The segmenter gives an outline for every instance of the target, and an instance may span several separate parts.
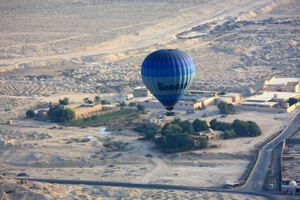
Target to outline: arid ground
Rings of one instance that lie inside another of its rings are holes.
[[[255,120],[260,126],[264,134],[256,138],[247,138],[217,141],[219,148],[167,155],[158,151],[151,142],[136,140],[142,136],[130,130],[126,130],[105,135],[97,133],[100,128],[90,128],[68,127],[48,122],[30,120],[25,118],[26,110],[41,108],[51,102],[57,102],[59,98],[68,97],[74,102],[82,102],[83,98],[96,96],[113,101],[116,94],[131,92],[134,87],[141,85],[140,67],[145,57],[153,51],[165,48],[178,48],[186,52],[193,59],[196,69],[196,76],[192,88],[203,90],[223,90],[241,93],[245,96],[249,94],[249,88],[258,89],[265,80],[273,76],[300,76],[299,58],[300,4],[299,0],[246,0],[206,1],[202,0],[180,1],[155,0],[151,1],[131,1],[115,0],[109,1],[45,0],[41,1],[25,0],[20,1],[0,0],[0,122],[13,121],[12,125],[0,124],[0,199],[93,199],[258,199],[258,197],[233,194],[175,191],[131,189],[108,187],[62,185],[39,183],[30,183],[23,185],[13,178],[23,172],[30,177],[45,178],[119,181],[137,183],[153,183],[183,185],[222,187],[227,180],[235,181],[240,178],[249,164],[254,146],[284,127],[292,113],[251,112],[245,111],[221,120],[232,121],[237,118],[244,120]],[[86,136],[93,136],[90,142],[81,142]],[[217,113],[205,119],[208,121],[221,115]],[[199,111],[190,118],[200,117],[203,113]],[[12,107],[12,111],[3,111],[7,107]],[[207,109],[214,113],[215,106]]]

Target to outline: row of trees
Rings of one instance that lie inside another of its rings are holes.
[[[94,99],[94,101],[93,101],[88,98],[83,98],[83,102],[87,104],[92,105],[93,103],[95,104],[99,104],[106,105],[111,103],[107,100],[103,99],[102,100],[99,96],[95,96]]]
[[[128,105],[130,107],[131,109],[136,106],[139,113],[140,112],[144,112],[145,111],[145,107],[144,106],[139,104],[137,106],[136,103],[132,102],[131,101]],[[121,107],[121,110],[123,110],[125,106],[127,106],[127,104],[124,102],[120,102],[117,106]]]
[[[98,96],[95,96],[94,99],[94,101],[93,101],[88,98],[83,98],[83,102],[90,105],[94,103],[97,104],[101,104],[103,105],[110,104],[110,102],[108,100],[102,99]],[[70,98],[66,97],[62,99],[59,99],[59,104],[62,105],[68,105],[69,103],[69,99]]]
[[[261,135],[261,133],[262,133],[260,128],[255,122],[251,121],[247,121],[239,120],[237,119],[232,122],[234,123],[219,122],[215,119],[214,118],[211,122],[210,120],[210,127],[215,130],[225,131],[224,132],[224,138],[226,139],[238,136],[239,137],[253,137]]]

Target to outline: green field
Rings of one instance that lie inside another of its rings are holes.
[[[133,110],[124,110],[122,111],[118,111],[101,115],[91,117],[72,121],[67,123],[67,125],[80,126],[100,126],[107,125],[112,122],[116,120],[122,120],[120,121],[137,118],[138,116],[138,114]]]

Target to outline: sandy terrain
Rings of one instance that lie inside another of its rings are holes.
[[[113,101],[115,93],[128,93],[136,86],[141,85],[140,66],[146,55],[153,51],[164,48],[178,48],[188,53],[195,63],[196,75],[192,88],[204,90],[219,90],[236,91],[247,94],[249,87],[257,88],[266,78],[274,75],[283,76],[296,76],[300,74],[299,59],[299,8],[300,4],[298,0],[244,0],[210,1],[196,0],[185,3],[181,1],[124,1],[120,0],[106,1],[45,0],[41,1],[26,0],[18,1],[0,0],[0,123],[13,119],[13,126],[0,125],[0,169],[3,176],[0,180],[0,199],[19,199],[21,194],[26,199],[71,199],[122,199],[189,199],[258,199],[254,197],[226,194],[130,189],[107,187],[71,186],[60,186],[53,184],[32,183],[33,185],[21,185],[11,178],[21,173],[25,173],[31,177],[121,181],[139,183],[153,183],[206,186],[222,186],[226,180],[238,180],[246,169],[254,146],[282,128],[293,113],[287,114],[244,112],[219,120],[232,121],[237,118],[256,121],[264,131],[261,137],[217,141],[219,148],[169,155],[165,155],[157,151],[151,143],[137,140],[138,134],[129,130],[103,135],[97,133],[98,128],[86,128],[64,127],[46,122],[38,122],[23,118],[27,109],[42,108],[50,102],[57,102],[58,98],[69,97],[71,101],[80,102],[86,97],[92,98],[97,95]],[[208,108],[211,116],[205,119],[209,121],[214,117],[219,117],[215,108]],[[181,117],[189,119],[199,117],[203,114],[200,110],[194,115]],[[93,136],[90,142],[81,142],[87,136]],[[9,107],[14,108],[8,112],[3,110]]]
[[[9,1],[1,1],[0,47],[1,57],[0,63],[1,79],[0,94],[21,95],[43,95],[55,92],[108,92],[112,90],[125,92],[135,86],[141,84],[140,69],[141,64],[146,55],[155,50],[163,48],[179,48],[187,52],[193,58],[196,68],[196,78],[192,86],[193,88],[241,91],[246,94],[249,87],[257,88],[261,82],[272,75],[287,76],[299,74],[299,19],[297,14],[299,10],[299,2],[290,0],[240,1],[235,0],[208,2],[197,0],[189,3],[157,1],[146,2],[132,1],[128,2],[114,1],[112,3],[85,1],[45,1],[38,3],[24,0],[20,7]]]
[[[254,138],[246,138],[226,140],[217,140],[218,148],[208,149],[169,155],[158,152],[151,142],[136,140],[141,136],[135,132],[126,130],[105,135],[98,133],[100,127],[88,128],[66,127],[47,122],[41,122],[19,117],[13,121],[14,125],[2,125],[0,132],[0,173],[8,177],[15,177],[22,172],[32,178],[45,178],[110,181],[140,183],[153,183],[181,185],[222,187],[227,180],[236,181],[241,177],[251,159],[251,151],[256,144],[281,129],[293,113],[277,113],[242,112],[239,114],[231,115],[227,118],[218,120],[230,122],[235,119],[252,120],[257,121],[263,132],[262,136]],[[37,191],[47,197],[54,194],[60,197],[73,198],[79,195],[86,195],[86,199],[93,199],[92,195],[99,195],[104,199],[114,199],[120,197],[136,199],[143,197],[151,199],[157,198],[161,195],[165,198],[173,198],[172,195],[183,196],[191,199],[195,197],[211,199],[240,199],[241,195],[227,194],[180,192],[168,193],[164,191],[147,191],[136,189],[128,189],[82,186],[64,186],[59,189],[53,184],[39,184],[43,187],[52,187],[54,193]],[[220,116],[212,105],[205,111],[210,113],[210,117],[204,118],[208,121]],[[183,111],[181,119],[191,119],[192,115],[186,116]],[[202,115],[204,111],[197,111],[194,118]],[[86,143],[82,140],[91,136],[91,140]],[[244,199],[258,198],[243,196]]]
[[[14,191],[12,194],[7,194],[3,192],[0,193],[0,198],[5,200],[16,199],[29,199],[34,200],[55,199],[66,200],[70,199],[79,200],[83,199],[94,200],[126,199],[133,200],[144,199],[142,200],[163,199],[177,200],[184,199],[194,199],[213,200],[224,199],[233,200],[237,199],[258,200],[263,200],[263,198],[246,195],[233,194],[205,192],[184,191],[166,190],[135,189],[127,188],[108,187],[94,186],[81,186],[65,185],[49,184],[33,182],[28,183],[22,186],[19,181],[14,180],[1,176],[0,183],[1,188],[5,191]],[[15,191],[22,191],[19,193]]]

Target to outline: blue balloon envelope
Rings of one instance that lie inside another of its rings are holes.
[[[149,90],[164,106],[168,110],[172,110],[181,97],[186,93],[192,83],[194,78],[195,72],[194,64],[190,57],[185,53],[177,49],[162,49],[154,52],[148,55],[145,59],[142,65],[141,72],[142,78],[145,85]]]

